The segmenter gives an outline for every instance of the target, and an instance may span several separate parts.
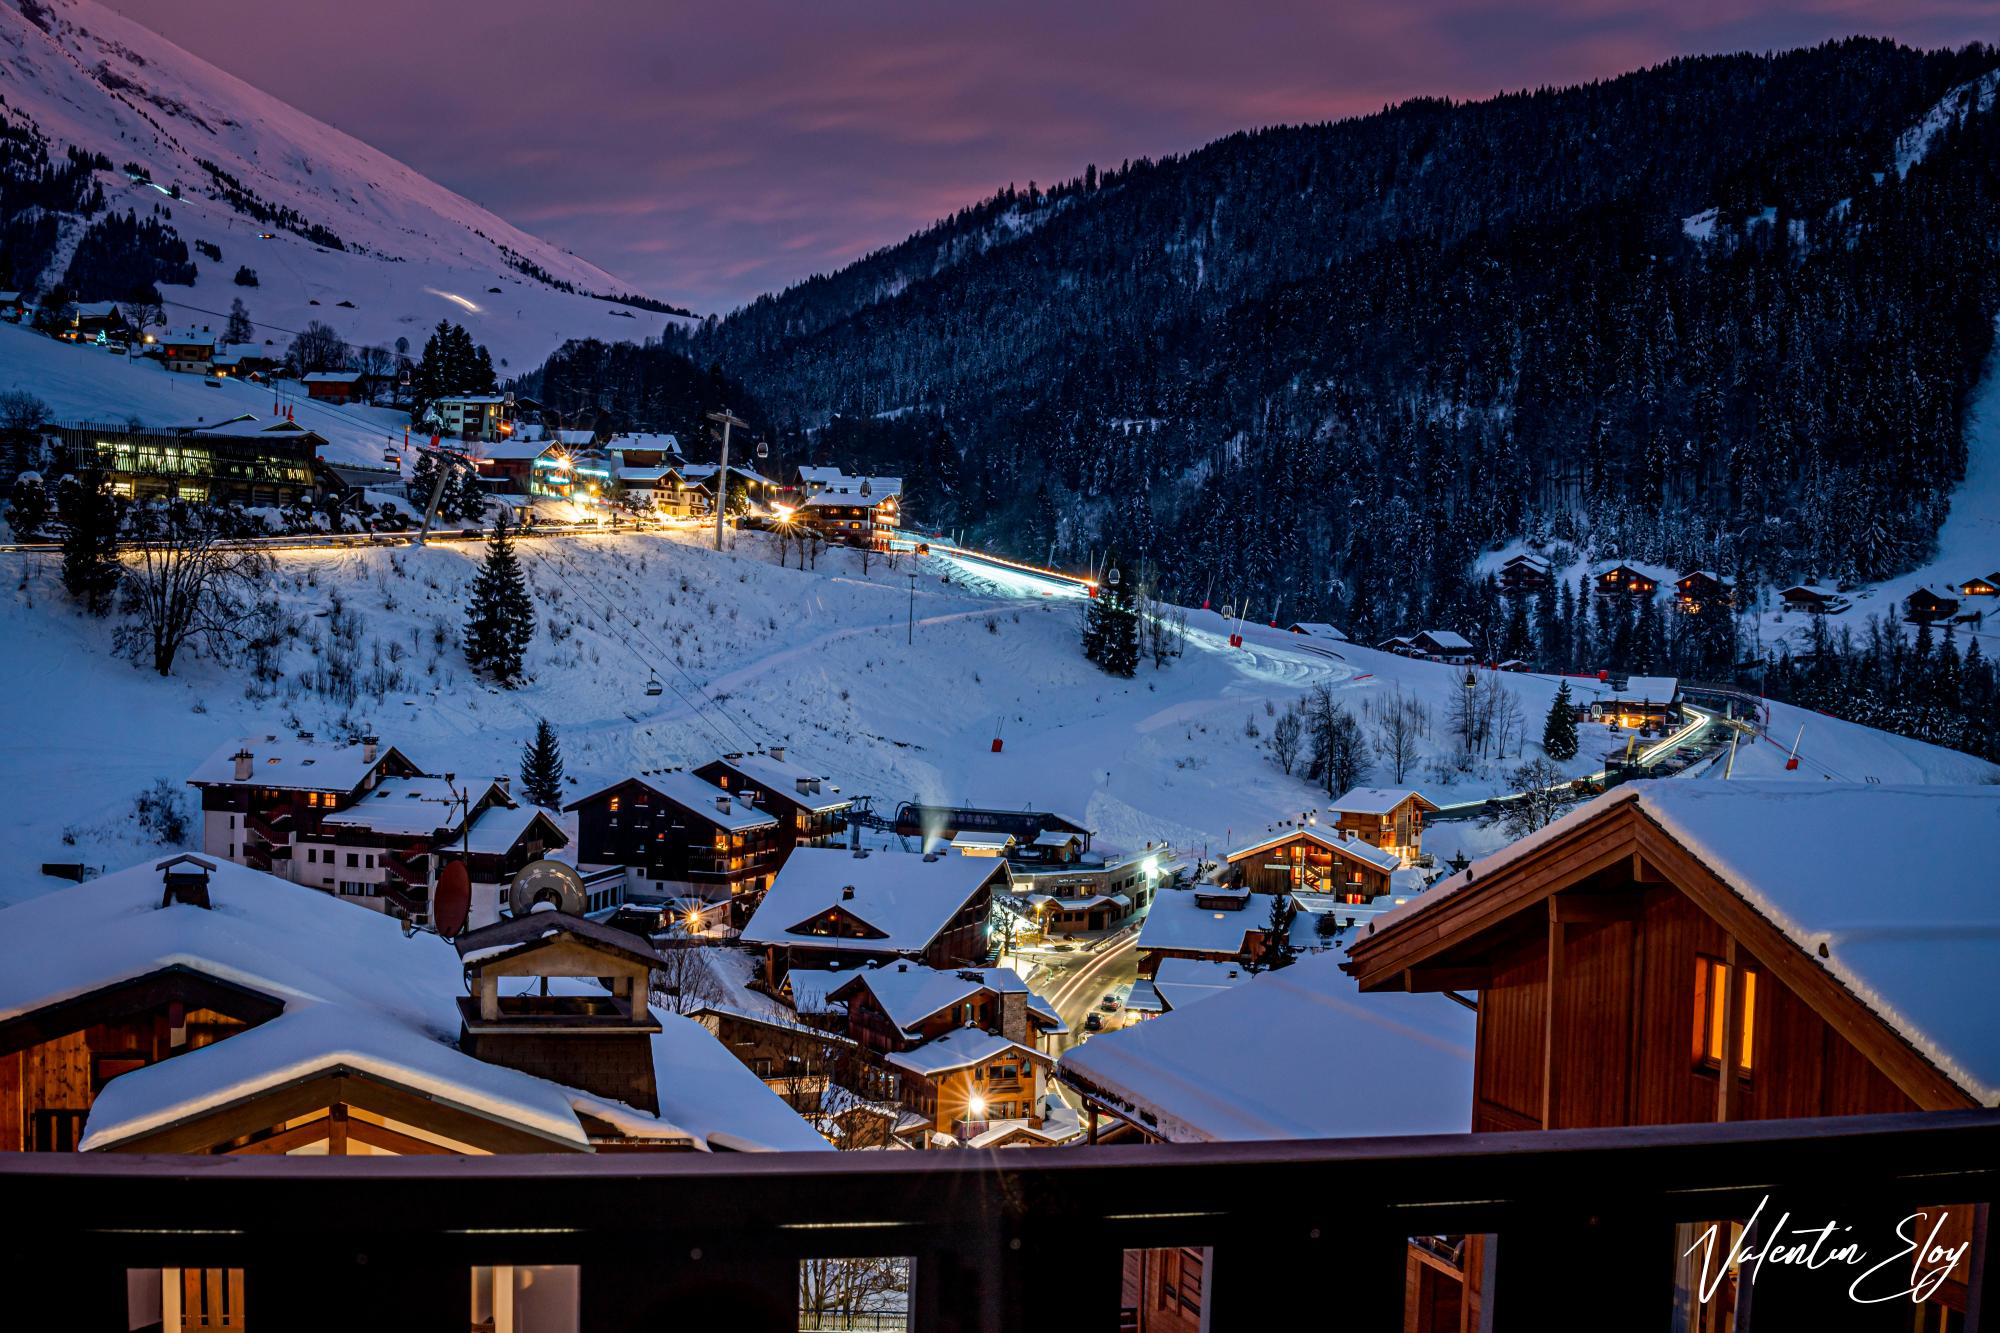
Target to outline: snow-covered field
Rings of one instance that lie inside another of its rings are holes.
[[[0,767],[12,800],[0,900],[54,886],[38,872],[43,861],[122,866],[155,850],[133,818],[133,797],[161,777],[177,786],[204,756],[238,736],[309,730],[321,736],[375,732],[433,771],[510,775],[538,716],[558,725],[575,792],[597,778],[704,760],[721,751],[775,743],[887,813],[906,798],[1032,805],[1075,814],[1114,850],[1164,838],[1186,853],[1215,852],[1326,801],[1317,787],[1279,772],[1264,747],[1276,712],[1322,681],[1364,722],[1395,692],[1424,703],[1436,719],[1427,754],[1448,748],[1443,719],[1464,670],[1250,626],[1244,650],[1229,650],[1219,616],[1194,612],[1185,656],[1127,682],[1102,675],[1077,651],[1077,600],[1025,580],[988,580],[938,560],[920,562],[912,609],[911,564],[861,573],[858,553],[830,550],[812,571],[778,567],[763,537],[744,533],[720,556],[691,535],[631,535],[521,542],[541,618],[525,688],[500,691],[468,677],[458,644],[464,592],[481,553],[477,546],[285,554],[266,590],[295,626],[263,683],[243,664],[190,659],[164,681],[114,656],[110,623],[81,617],[63,600],[52,556],[0,554],[8,577],[0,612],[0,676],[11,702],[0,719]],[[1883,781],[1976,780],[1993,766],[1860,728],[1816,718],[1805,753],[1856,778],[1880,768]],[[1513,755],[1438,783],[1423,760],[1408,781],[1446,804],[1502,791]],[[1537,738],[1554,681],[1503,674]],[[1462,824],[1437,827],[1435,850],[1483,850],[1498,837]],[[1592,771],[1602,748],[1587,739],[1570,772]],[[646,694],[653,671],[666,688]]]
[[[425,334],[442,317],[460,322],[513,374],[530,369],[569,336],[633,340],[657,333],[667,316],[563,292],[516,269],[515,256],[586,293],[621,294],[630,284],[518,228],[367,145],[235,78],[93,0],[44,0],[34,21],[19,7],[0,4],[0,114],[30,119],[51,142],[53,158],[70,146],[104,154],[115,166],[97,174],[111,209],[148,215],[160,205],[191,250],[198,239],[221,247],[222,262],[199,258],[195,285],[161,287],[171,323],[220,326],[233,296],[243,296],[264,338],[282,348],[310,318],[328,321],[352,344],[392,344],[401,335],[420,351]],[[263,223],[206,192],[218,188],[201,161],[213,163],[268,206],[290,209],[337,234],[347,249],[326,248],[279,225]],[[56,280],[81,228],[71,227],[58,248]],[[239,265],[257,271],[255,289],[233,284]],[[152,183],[130,178],[127,162],[145,169]]]

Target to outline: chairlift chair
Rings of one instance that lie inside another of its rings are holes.
[[[663,684],[658,678],[656,672],[649,671],[649,679],[645,691],[648,696],[660,696],[663,692]]]

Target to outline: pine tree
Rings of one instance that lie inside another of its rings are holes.
[[[254,327],[244,302],[240,297],[233,299],[228,315],[224,339],[228,343],[245,343],[254,340]]]
[[[523,744],[520,773],[523,793],[532,804],[554,808],[561,800],[564,765],[556,732],[546,718],[540,718],[533,739]]]
[[[533,636],[535,624],[533,601],[513,546],[505,516],[501,516],[489,541],[485,560],[473,584],[465,630],[465,653],[474,671],[484,671],[503,684],[511,686],[520,678],[525,651]]]
[[[1290,932],[1295,910],[1288,893],[1273,894],[1268,918],[1264,928],[1264,940],[1260,954],[1251,969],[1254,973],[1259,967],[1276,970],[1287,966],[1295,960],[1296,952],[1290,940]]]
[[[1579,746],[1575,717],[1568,685],[1566,681],[1560,683],[1546,719],[1541,746],[1550,759],[1561,762],[1574,758]]]
[[[1122,583],[1107,581],[1098,585],[1097,596],[1089,600],[1085,609],[1082,637],[1083,654],[1108,674],[1130,678],[1135,674],[1141,648],[1137,613]],[[1107,561],[1107,567],[1116,573],[1116,561]]]
[[[50,506],[46,487],[38,473],[22,473],[16,480],[7,513],[12,534],[17,541],[33,541],[39,538],[50,517]]]
[[[68,594],[95,616],[107,614],[122,572],[117,552],[119,512],[107,478],[99,471],[92,470],[65,478],[59,488],[59,504],[65,532],[62,544],[62,579]]]

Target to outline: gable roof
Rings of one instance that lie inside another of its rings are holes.
[[[1248,932],[1261,932],[1268,925],[1273,895],[1236,890],[1245,899],[1244,907],[1223,909],[1201,906],[1196,899],[1231,892],[1214,885],[1191,888],[1163,888],[1156,896],[1136,941],[1140,950],[1163,949],[1232,955],[1241,952]]]
[[[452,943],[460,960],[469,968],[536,951],[548,941],[567,936],[583,941],[588,946],[649,967],[663,963],[658,951],[643,937],[590,919],[556,911],[534,911],[522,916],[505,917],[495,922],[459,934]]]
[[[572,811],[629,783],[641,785],[682,809],[728,831],[743,832],[777,825],[775,817],[750,805],[726,790],[705,781],[684,770],[673,769],[655,771],[612,782],[570,802],[563,809]]]
[[[828,992],[828,999],[849,1000],[863,986],[870,991],[893,1023],[906,1034],[927,1019],[985,990],[1003,994],[1026,994],[1028,1010],[1042,1020],[1043,1030],[1067,1033],[1067,1027],[1051,1005],[1039,995],[1010,967],[937,969],[899,962],[846,975],[846,980]]]
[[[388,835],[427,837],[442,833],[456,834],[463,824],[462,809],[451,785],[443,777],[427,776],[385,778],[345,810],[326,814],[321,821],[328,826],[362,828]],[[459,790],[470,793],[473,805],[493,794],[498,784],[489,780],[482,786],[473,780]]]
[[[1456,652],[1471,652],[1474,646],[1461,635],[1453,631],[1441,630],[1423,630],[1414,636],[1413,641],[1426,641],[1440,650]]]
[[[757,789],[792,805],[817,813],[822,813],[851,806],[852,799],[844,796],[820,774],[791,760],[776,757],[766,752],[726,754],[703,768],[720,765],[753,784]],[[801,779],[816,789],[800,793],[798,787]]]
[[[390,762],[391,756],[412,768],[416,768],[391,745],[380,745],[373,761],[364,758],[365,746],[359,743],[343,745],[269,734],[229,741],[217,748],[187,779],[191,785],[271,787],[282,789],[352,792],[370,774]],[[251,776],[239,782],[235,775],[235,753],[246,749],[252,754]]]
[[[1471,1121],[1475,1015],[1440,995],[1363,992],[1339,970],[1338,955],[1321,953],[1133,1027],[1100,1035],[1062,1055],[1057,1077],[1097,1099],[1128,1109],[1131,1121],[1171,1142],[1226,1141],[1464,1132]]]
[[[1386,873],[1399,869],[1403,863],[1398,856],[1357,838],[1348,838],[1313,827],[1292,827],[1279,830],[1260,840],[1227,853],[1226,860],[1230,865],[1264,850],[1301,838],[1314,842],[1333,854],[1371,866]]]
[[[1046,1054],[995,1033],[968,1027],[960,1027],[913,1049],[884,1055],[885,1062],[924,1077],[931,1077],[1017,1053],[1026,1061],[1049,1064],[1053,1061]]]
[[[1328,807],[1339,813],[1387,815],[1406,800],[1414,798],[1422,808],[1432,811],[1438,810],[1439,806],[1416,789],[1371,787],[1356,787],[1344,793]]]
[[[1991,1004],[1992,978],[2000,962],[2000,834],[2000,788],[1736,781],[1642,783],[1615,789],[1440,883],[1433,891],[1376,919],[1353,947],[1365,953],[1430,932],[1433,948],[1448,947],[1437,913],[1504,893],[1508,871],[1551,843],[1587,834],[1599,822],[1635,812],[1696,862],[1794,948],[1797,959],[1823,972],[1967,1095],[1984,1104],[2000,1104],[2000,1008]],[[1885,885],[1916,885],[1921,891],[1884,898]]]
[[[891,953],[922,951],[982,887],[1008,873],[1003,859],[876,851],[860,854],[841,848],[798,847],[792,851],[740,936],[745,942],[761,944],[808,944],[816,948]],[[794,933],[793,928],[836,908],[882,932],[880,938],[860,939]],[[855,891],[850,899],[843,894],[849,886]]]

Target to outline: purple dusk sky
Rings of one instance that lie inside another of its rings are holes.
[[[1360,114],[1414,94],[1464,97],[1607,76],[1678,54],[1789,47],[1860,32],[1931,47],[1994,38],[1992,0],[1546,0],[1319,0],[744,0],[701,6],[657,0],[371,0],[273,8],[269,0],[108,1],[176,42],[661,298],[719,311],[889,243],[1006,183],[1050,182],[1128,158],[1186,150],[1240,128]]]

